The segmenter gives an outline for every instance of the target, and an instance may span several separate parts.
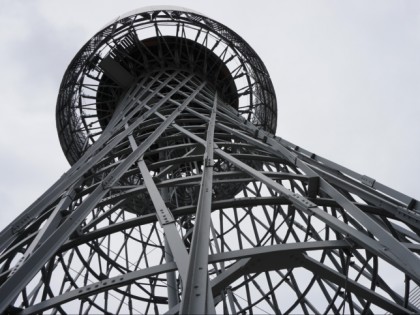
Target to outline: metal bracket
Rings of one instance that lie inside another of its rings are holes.
[[[319,192],[319,177],[315,176],[310,176],[312,177],[308,177],[308,197],[313,198],[315,198]]]
[[[398,213],[400,217],[402,217],[412,223],[420,224],[420,215],[413,211],[407,208],[405,208],[401,206],[397,207],[396,206],[397,213]]]
[[[12,227],[12,234],[15,234],[19,232],[25,228],[23,227],[26,227],[28,223],[32,221],[32,219],[30,215],[29,214],[25,216],[17,223],[17,224]]]
[[[312,208],[316,208],[317,206],[316,204],[310,201],[303,196],[293,193],[293,194],[288,196],[291,201],[304,208],[305,209]]]
[[[411,200],[407,206],[408,209],[411,210],[415,209],[415,207],[418,201],[415,199],[411,199]]]
[[[268,138],[267,135],[264,135],[262,141],[264,142],[262,143],[267,143]]]
[[[175,220],[173,216],[171,211],[169,209],[163,210],[165,209],[160,209],[156,212],[158,217],[159,218],[161,219],[159,220],[163,226],[164,225],[170,224],[175,222]]]
[[[374,184],[375,184],[376,180],[365,175],[364,174],[361,178],[361,182],[365,185],[373,188]]]
[[[205,167],[214,167],[214,163],[212,159],[208,158],[206,158],[205,161]]]
[[[109,176],[111,177],[104,179],[106,180],[103,180],[101,185],[104,190],[109,189],[112,185],[112,183],[114,178],[113,176]]]

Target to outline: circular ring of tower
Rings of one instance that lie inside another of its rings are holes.
[[[175,80],[187,75],[193,75],[195,82],[206,81],[206,89],[200,94],[209,95],[217,91],[219,100],[237,110],[239,114],[257,126],[271,133],[275,133],[277,118],[276,98],[272,84],[264,64],[252,48],[237,34],[222,24],[191,10],[177,7],[160,6],[131,11],[108,24],[85,44],[71,62],[63,78],[57,102],[56,117],[60,143],[68,161],[73,165],[100,136],[106,128],[118,104],[140,83],[147,87],[149,82],[152,89],[156,75],[163,72],[170,76],[176,71]],[[171,99],[182,98],[182,94],[189,91],[179,91]],[[193,88],[194,84],[186,84],[186,88]],[[163,89],[160,93],[168,93]]]

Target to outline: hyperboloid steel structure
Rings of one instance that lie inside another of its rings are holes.
[[[419,313],[420,251],[420,203],[414,199],[275,136],[277,113],[275,93],[266,68],[253,49],[237,34],[225,26],[199,13],[176,7],[154,7],[131,12],[108,24],[83,46],[69,66],[62,81],[57,103],[57,128],[61,145],[72,167],[0,234],[0,312],[15,314],[51,313],[56,314],[230,313],[285,314],[332,313]]]

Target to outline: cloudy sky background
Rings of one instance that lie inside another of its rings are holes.
[[[268,68],[277,94],[279,113],[277,135],[313,152],[375,179],[416,199],[420,198],[420,1],[414,1],[219,1],[167,1],[162,3],[183,6],[200,12],[228,26],[242,36],[258,53]],[[0,123],[0,229],[9,223],[69,168],[60,147],[55,127],[55,103],[62,76],[71,60],[84,43],[104,25],[127,11],[140,7],[159,4],[155,1],[46,1],[0,0]]]

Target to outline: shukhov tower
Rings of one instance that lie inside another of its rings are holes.
[[[62,148],[71,168],[0,234],[0,312],[15,314],[51,313],[56,314],[143,314],[148,313],[187,314],[222,313],[261,314],[364,313],[420,313],[420,202],[380,183],[312,153],[275,135],[277,116],[275,93],[266,68],[253,49],[237,34],[222,24],[191,10],[174,7],[156,7],[131,12],[108,24],[85,44],[70,64],[61,83],[56,110],[58,133]]]

